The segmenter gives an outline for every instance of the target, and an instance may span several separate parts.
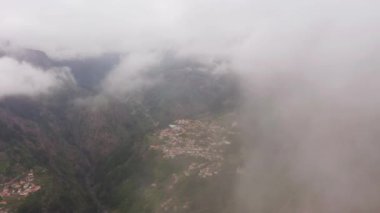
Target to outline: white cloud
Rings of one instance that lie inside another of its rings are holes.
[[[147,79],[143,76],[142,71],[152,66],[157,65],[160,61],[160,55],[156,53],[150,53],[136,53],[130,54],[124,57],[121,62],[106,78],[103,83],[103,90],[106,94],[110,94],[116,96],[122,95],[151,85],[153,84],[152,79]]]
[[[362,207],[361,212],[369,208],[378,206],[379,188],[378,178],[375,174],[379,173],[378,153],[371,150],[379,150],[377,139],[380,98],[378,91],[380,78],[377,74],[380,66],[379,58],[380,18],[380,1],[376,0],[180,0],[54,0],[14,0],[10,1],[0,0],[0,40],[9,40],[13,45],[42,50],[55,57],[73,57],[94,55],[107,52],[128,53],[124,60],[103,82],[104,92],[112,94],[122,94],[148,84],[139,73],[147,67],[155,65],[160,59],[160,53],[168,49],[184,55],[195,55],[203,60],[215,57],[225,58],[233,67],[241,72],[245,90],[253,90],[246,95],[249,113],[265,104],[259,117],[263,123],[274,122],[259,134],[264,136],[256,141],[269,149],[255,149],[255,153],[250,153],[258,168],[264,168],[262,162],[279,160],[280,166],[284,162],[275,151],[281,146],[302,144],[301,155],[294,165],[289,162],[291,168],[297,170],[298,177],[310,177],[309,182],[317,185],[307,189],[312,193],[321,191],[338,192],[339,200],[330,199],[332,195],[320,194],[327,208],[338,203],[348,209],[321,212],[355,212],[354,205]],[[0,97],[9,94],[33,94],[45,92],[58,83],[56,76],[10,59],[1,59]],[[251,177],[242,182],[241,188],[248,191],[247,204],[261,206],[263,202],[255,203],[254,196],[263,198],[257,187],[249,187]],[[256,186],[272,190],[271,186],[276,186],[278,178],[269,179],[270,183]],[[362,152],[358,156],[355,148],[360,143]],[[271,197],[267,200],[271,210],[274,205]],[[345,162],[356,162],[360,170]],[[263,174],[252,168],[253,176]],[[356,127],[339,130],[348,124]],[[352,137],[359,142],[347,143]],[[363,179],[363,174],[375,179]],[[283,206],[289,206],[288,196]],[[367,185],[360,188],[359,180]],[[333,186],[324,180],[333,180]],[[309,167],[301,164],[310,161]],[[271,193],[277,194],[278,186]],[[271,165],[266,165],[270,174]],[[365,161],[373,159],[375,164]],[[308,125],[309,121],[319,121]],[[355,128],[362,123],[362,128]]]
[[[302,1],[290,0],[286,1],[270,0],[239,0],[233,1],[221,0],[196,0],[192,1],[178,0],[154,0],[128,1],[113,0],[109,1],[91,0],[67,1],[61,0],[55,1],[39,0],[31,2],[26,0],[3,1],[0,10],[0,39],[10,40],[18,46],[40,49],[58,57],[72,57],[97,54],[107,52],[127,52],[169,49],[174,49],[186,53],[212,55],[227,55],[235,57],[240,57],[236,50],[242,49],[253,51],[264,51],[254,45],[270,42],[268,36],[275,45],[283,41],[288,42],[288,38],[297,38],[299,42],[309,37],[313,30],[328,27],[334,32],[322,31],[328,33],[342,32],[336,26],[346,27],[349,32],[361,32],[367,34],[380,33],[376,26],[380,16],[376,9],[380,4],[373,0],[354,1],[328,0],[313,1],[309,0]]]
[[[26,95],[31,96],[39,94],[47,93],[53,89],[58,87],[62,85],[65,80],[70,80],[71,76],[66,68],[60,68],[52,69],[44,71],[34,67],[27,63],[22,63],[10,58],[4,57],[0,59],[0,98],[10,95]]]

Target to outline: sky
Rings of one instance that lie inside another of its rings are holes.
[[[221,0],[196,0],[192,1],[180,0],[143,0],[139,1],[61,0],[54,1],[42,0],[33,1],[21,0],[8,1],[0,0],[0,45],[10,44],[15,48],[28,48],[42,50],[51,57],[59,59],[84,58],[109,53],[118,53],[135,55],[159,58],[167,51],[173,51],[186,57],[194,57],[204,61],[216,59],[226,60],[234,70],[261,76],[278,70],[278,66],[292,69],[307,60],[320,64],[325,63],[329,65],[336,63],[338,67],[342,61],[356,60],[360,57],[367,57],[367,53],[378,54],[378,45],[376,40],[379,36],[378,21],[380,16],[377,10],[380,3],[375,0],[331,0],[305,1],[293,0],[282,1],[276,0],[237,0],[233,1]],[[313,57],[321,57],[319,62],[315,62]],[[125,61],[132,61],[126,56]]]
[[[247,147],[246,175],[241,178],[236,194],[242,203],[239,212],[266,211],[271,205],[273,200],[285,209],[281,212],[370,212],[380,208],[377,204],[380,196],[377,172],[380,161],[373,150],[379,149],[376,143],[377,129],[373,126],[380,126],[378,119],[380,77],[377,73],[380,66],[380,12],[380,0],[191,0],[123,0],[55,0],[16,0],[10,1],[0,0],[0,44],[8,48],[28,48],[42,50],[52,58],[61,59],[83,58],[109,53],[120,53],[122,57],[120,64],[113,69],[101,84],[105,93],[122,94],[149,83],[140,78],[139,72],[160,62],[167,51],[207,63],[214,60],[224,60],[223,65],[236,72],[242,78],[242,92],[245,98],[243,123],[247,126],[246,142],[260,148],[253,150]],[[7,58],[1,58],[0,63],[0,96],[15,94],[33,95],[47,92],[50,88],[60,86],[56,70],[47,71]],[[290,197],[279,187],[272,188],[278,180],[276,174],[289,186],[308,185],[300,190],[306,192],[300,202],[290,205],[283,197]],[[257,176],[256,170],[273,176]],[[280,156],[275,154],[278,147],[284,150]],[[271,199],[260,200],[263,192]],[[256,197],[259,203],[244,198]],[[259,181],[252,184],[252,178]],[[283,167],[288,172],[284,176]]]
[[[0,20],[1,40],[10,41],[15,45],[29,48],[40,49],[55,57],[76,57],[111,52],[152,51],[161,51],[167,49],[179,50],[187,53],[216,55],[231,54],[249,49],[256,49],[254,43],[265,44],[266,39],[278,39],[282,44],[296,38],[295,44],[309,38],[313,34],[317,33],[324,34],[314,37],[325,37],[329,34],[341,33],[351,38],[357,38],[358,35],[347,35],[348,32],[375,36],[380,32],[372,27],[377,21],[379,16],[376,9],[379,4],[374,0],[355,1],[351,0],[332,0],[304,1],[290,0],[286,1],[272,0],[267,1],[257,0],[218,1],[214,0],[196,1],[179,0],[105,1],[76,1],[72,0],[66,1],[60,0],[56,1],[40,0],[32,2],[25,0],[1,1]]]

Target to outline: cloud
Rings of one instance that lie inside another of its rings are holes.
[[[143,71],[154,66],[155,65],[159,64],[161,55],[153,53],[134,53],[124,56],[120,63],[106,78],[103,82],[102,88],[104,93],[109,95],[116,96],[124,95],[131,92],[147,87],[153,84],[153,79],[149,79],[144,77]]]
[[[160,0],[124,1],[114,0],[105,2],[100,0],[90,1],[86,0],[78,1],[53,1],[39,0],[33,3],[25,0],[17,0],[2,3],[0,11],[0,29],[2,33],[0,38],[11,41],[19,46],[43,50],[56,57],[72,57],[85,56],[107,52],[128,52],[167,49],[180,50],[185,53],[216,55],[230,55],[240,57],[237,53],[248,48],[252,51],[264,51],[260,44],[268,42],[267,35],[277,38],[271,46],[295,36],[301,40],[320,27],[337,24],[352,27],[349,31],[361,31],[366,34],[379,30],[372,28],[379,16],[375,8],[380,4],[372,0],[357,1],[349,0],[343,2],[339,0],[299,1],[294,0],[284,1],[272,0],[268,1],[256,0],[219,1],[213,0],[200,1],[170,0]]]
[[[286,66],[296,66],[300,63],[305,63],[312,57],[324,56],[321,63],[329,62],[339,64],[370,52],[378,52],[377,38],[379,37],[380,31],[377,27],[380,16],[376,9],[380,4],[377,0],[366,0],[360,1],[348,0],[344,1],[338,0],[299,1],[295,0],[282,1],[276,0],[239,0],[235,1],[197,0],[192,1],[178,0],[105,1],[95,0],[68,1],[60,0],[56,1],[38,0],[32,3],[26,0],[4,1],[0,10],[0,40],[7,41],[16,46],[41,50],[56,58],[70,58],[87,57],[111,52],[126,54],[139,54],[143,52],[155,54],[172,51],[185,56],[196,56],[203,59],[210,58],[218,58],[229,61],[235,70],[263,75]]]
[[[2,38],[10,40],[19,46],[43,50],[51,55],[58,57],[71,57],[86,56],[108,52],[119,52],[131,51],[150,48],[156,48],[164,44],[167,39],[173,25],[181,12],[180,6],[174,1],[112,1],[108,2],[100,1],[58,1],[54,3],[43,0],[30,5],[30,2],[21,0],[13,3],[3,3],[0,18]]]
[[[119,95],[151,84],[139,74],[144,70],[159,63],[163,52],[170,51],[204,61],[217,58],[229,63],[227,68],[236,70],[242,78],[245,101],[243,115],[247,130],[246,145],[253,148],[247,148],[246,176],[241,178],[238,193],[242,208],[236,212],[313,212],[378,212],[379,185],[378,180],[379,166],[377,135],[379,123],[379,92],[380,78],[377,74],[380,67],[379,61],[380,15],[380,1],[376,0],[229,0],[154,0],[127,1],[115,0],[106,1],[94,0],[34,0],[3,1],[0,10],[0,38],[17,46],[42,50],[57,58],[78,58],[110,52],[122,53],[124,57],[120,65],[111,72],[102,84],[104,93]],[[41,93],[57,83],[55,76],[9,59],[1,59],[2,69],[12,71],[2,72],[0,94],[25,93]],[[27,73],[35,73],[30,78],[39,84],[23,83]]]
[[[22,63],[10,58],[4,57],[0,59],[0,98],[11,95],[23,95],[32,96],[40,94],[45,94],[62,85],[66,81],[72,81],[72,78],[69,72],[66,68],[60,68],[52,69],[44,71],[32,66],[27,63]]]

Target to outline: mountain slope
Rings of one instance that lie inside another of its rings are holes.
[[[209,161],[204,157],[197,160],[196,156],[180,156],[169,159],[160,147],[164,142],[158,135],[170,125],[182,119],[197,127],[204,137],[212,137],[215,143],[223,143],[224,132],[229,130],[234,120],[229,114],[235,110],[238,85],[235,77],[230,74],[213,74],[203,71],[204,65],[175,59],[172,63],[167,62],[142,74],[147,78],[161,79],[150,87],[129,93],[124,96],[108,96],[94,91],[96,81],[91,81],[86,87],[80,84],[76,86],[69,85],[54,93],[36,97],[12,96],[0,100],[0,180],[3,188],[12,180],[33,170],[35,182],[41,188],[27,196],[3,197],[6,202],[0,205],[1,211],[20,212],[193,212],[217,212],[226,207],[225,202],[229,196],[238,161],[232,153],[237,153],[238,142],[219,150],[218,146],[211,145],[206,149],[222,152],[217,156],[228,159],[225,164],[220,162],[209,162],[209,167],[217,167],[220,174],[205,178],[196,174],[202,173],[208,176],[208,163],[202,165],[201,160]],[[99,73],[82,70],[84,79]],[[172,190],[168,190],[176,176],[179,182]],[[187,178],[183,174],[191,167],[196,167]],[[174,149],[188,149],[187,141]],[[182,129],[190,135],[196,130],[187,129],[186,124]],[[105,102],[99,105],[96,100],[101,97]],[[226,130],[214,132],[213,128]],[[236,147],[228,152],[228,147]],[[82,69],[87,67],[78,65]]]

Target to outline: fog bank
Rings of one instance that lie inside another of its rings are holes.
[[[187,58],[207,64],[219,61],[220,67],[210,70],[232,70],[242,79],[241,92],[243,98],[241,127],[244,133],[244,160],[236,191],[236,212],[328,212],[380,212],[380,161],[378,135],[380,124],[380,77],[378,73],[380,50],[380,20],[380,2],[375,0],[324,0],[312,1],[246,0],[228,1],[204,0],[186,1],[182,0],[136,1],[53,1],[40,0],[34,1],[16,0],[3,2],[0,8],[0,39],[4,45],[42,50],[55,59],[77,59],[115,53],[121,56],[120,63],[112,68],[99,84],[101,89],[100,93],[120,96],[155,83],[141,76],[142,71],[159,65],[167,52],[174,52],[178,57]],[[52,71],[46,72],[8,58],[1,58],[0,96],[15,94],[40,94],[61,83],[58,72]]]

